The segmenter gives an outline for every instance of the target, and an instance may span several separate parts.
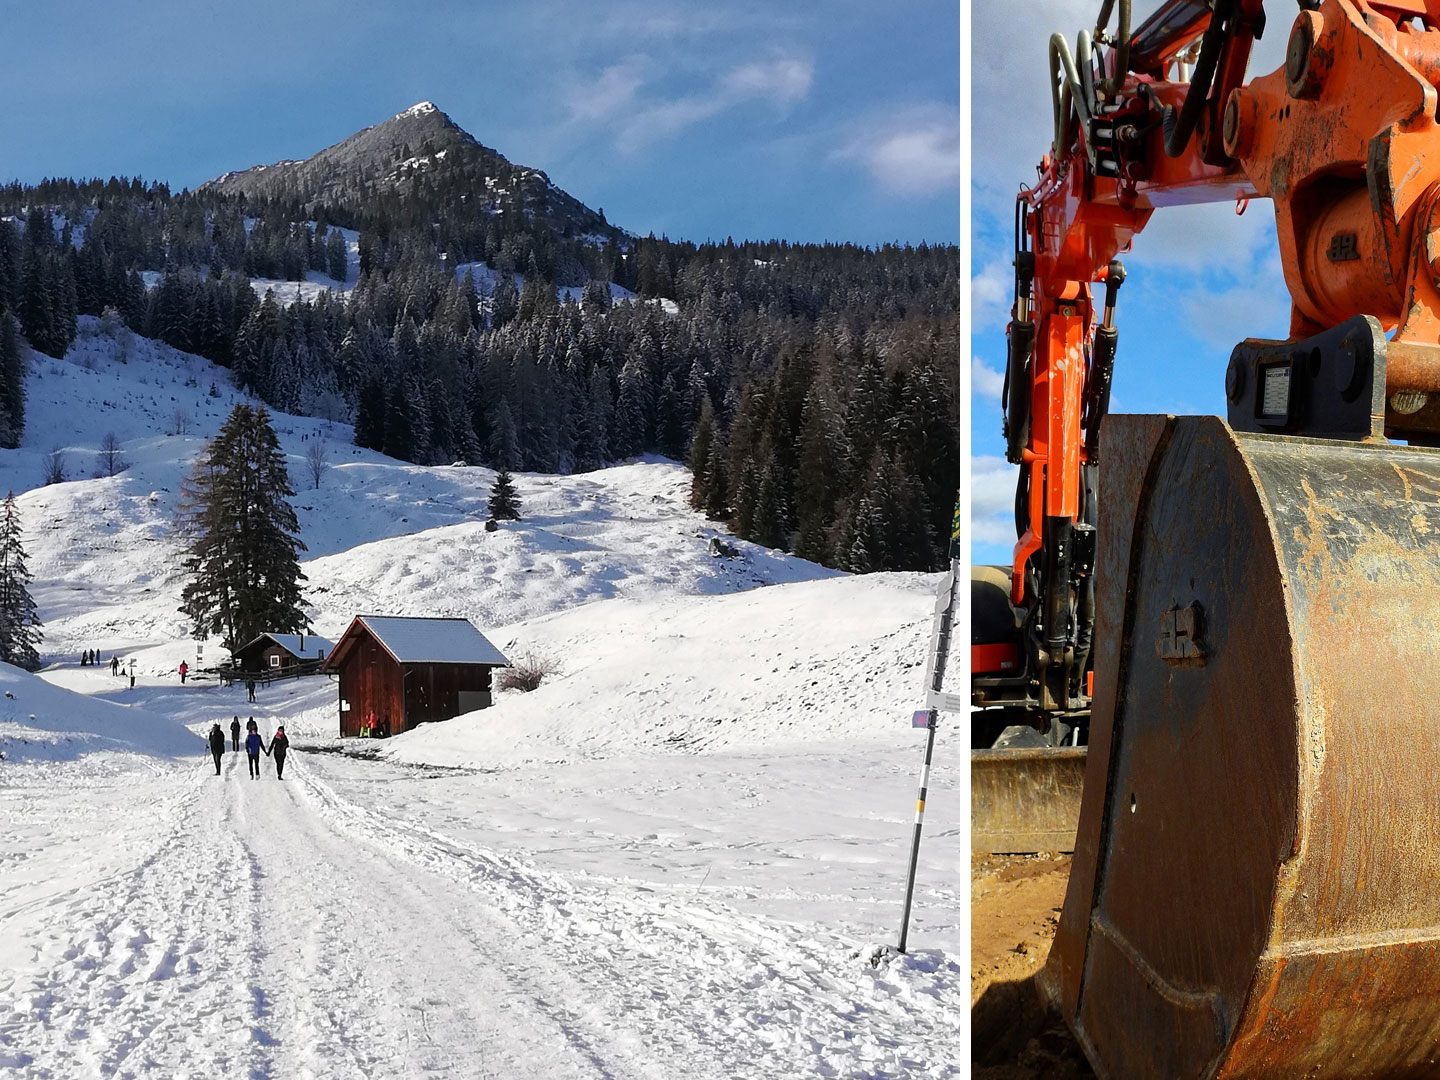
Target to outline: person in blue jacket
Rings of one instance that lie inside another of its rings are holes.
[[[245,745],[248,759],[249,773],[252,778],[258,778],[260,774],[259,757],[263,748],[263,740],[258,731],[252,728],[246,738]]]

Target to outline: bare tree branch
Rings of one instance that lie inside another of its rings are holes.
[[[305,454],[304,459],[307,471],[312,481],[314,489],[318,490],[321,486],[322,479],[330,466],[327,450],[323,439],[317,434],[314,439],[310,442]]]
[[[130,464],[123,458],[120,440],[113,432],[109,432],[103,437],[97,457],[97,467],[106,477],[112,477],[128,468]]]

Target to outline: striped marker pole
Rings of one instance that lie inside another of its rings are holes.
[[[926,750],[920,778],[908,875],[898,946],[899,953],[905,953],[906,949],[923,823],[929,776],[938,721],[937,710],[931,709],[928,713]]]
[[[937,591],[930,652],[927,660],[926,683],[928,709],[915,712],[911,721],[915,727],[924,726],[927,730],[926,747],[920,780],[906,890],[897,952],[905,954],[915,883],[929,778],[940,709],[959,711],[959,707],[943,689],[947,660],[950,648],[960,575],[959,542],[959,505],[957,501],[949,571],[942,580]]]

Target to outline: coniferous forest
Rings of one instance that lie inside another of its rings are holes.
[[[23,429],[23,364],[16,329],[39,351],[62,356],[75,335],[77,314],[107,315],[134,330],[233,369],[235,381],[277,409],[354,422],[356,443],[420,464],[463,462],[524,471],[578,472],[644,452],[685,460],[693,472],[693,505],[748,539],[851,571],[941,567],[958,478],[959,252],[951,246],[863,248],[847,244],[691,243],[575,229],[539,213],[457,213],[457,176],[382,194],[359,187],[334,204],[239,196],[208,189],[179,193],[135,178],[0,186],[0,236],[0,445],[16,446]],[[310,270],[354,286],[285,305],[252,289],[251,278],[299,280]],[[348,266],[340,227],[359,230],[358,274]],[[639,298],[614,301],[610,281]],[[480,277],[454,267],[484,262]],[[560,301],[556,285],[580,287]],[[149,289],[140,271],[159,271]]]

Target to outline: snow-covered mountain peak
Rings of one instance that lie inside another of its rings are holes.
[[[445,191],[459,205],[488,204],[494,213],[521,211],[564,235],[616,236],[619,232],[597,212],[549,182],[543,170],[517,164],[483,144],[427,99],[375,125],[361,130],[303,160],[263,165],[226,173],[201,186],[206,189],[258,199],[278,198],[313,205],[347,206],[362,214],[376,191],[388,191],[402,196],[415,190],[422,176],[425,188]]]

